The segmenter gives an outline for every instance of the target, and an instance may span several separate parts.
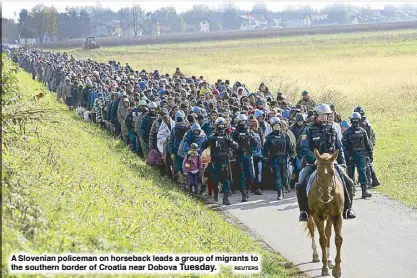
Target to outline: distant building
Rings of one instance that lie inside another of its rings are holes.
[[[256,24],[255,28],[264,29],[268,28],[268,18],[266,14],[252,14],[251,16],[255,18],[255,24]]]
[[[173,32],[173,30],[171,26],[167,25],[163,25],[159,23],[159,21],[157,21],[157,22],[152,24],[152,34],[156,35],[165,34],[172,34]]]
[[[269,19],[268,22],[269,22],[268,27],[270,28],[283,27],[281,26],[282,20],[279,18],[272,18],[274,19]]]
[[[350,20],[350,24],[355,24],[353,25],[360,24],[361,24],[362,21],[362,17],[358,15],[354,15]]]
[[[282,12],[280,16],[282,27],[292,28],[303,27],[311,26],[312,22],[311,15],[307,13],[287,12]]]
[[[185,19],[186,27],[186,31],[189,32],[209,32],[210,30],[210,22],[207,18],[203,17],[197,17],[195,18],[189,18]]]
[[[248,30],[256,28],[257,24],[257,22],[256,18],[250,15],[241,15],[240,17],[239,15],[240,26],[239,30]]]
[[[93,27],[93,32],[96,37],[121,37],[122,35],[122,25],[121,27],[120,21],[111,21],[113,22],[99,23]]]

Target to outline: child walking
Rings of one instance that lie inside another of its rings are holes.
[[[184,174],[188,174],[188,184],[190,191],[197,195],[198,192],[198,186],[199,176],[202,171],[203,168],[200,154],[199,153],[199,149],[197,144],[193,143],[190,147],[190,151],[188,153],[184,158],[182,167]]]

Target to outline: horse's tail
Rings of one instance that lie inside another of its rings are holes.
[[[311,238],[314,236],[314,233],[316,226],[314,222],[311,217],[309,217],[308,222],[305,222],[304,227],[304,232],[307,232],[307,236]]]

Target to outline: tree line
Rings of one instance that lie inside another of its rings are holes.
[[[161,25],[170,26],[173,32],[178,33],[192,31],[186,24],[187,20],[194,18],[207,18],[210,22],[210,31],[227,30],[235,29],[233,21],[238,16],[250,13],[257,14],[264,14],[271,18],[279,18],[281,12],[273,12],[267,9],[267,3],[256,3],[250,12],[242,10],[233,3],[222,3],[218,8],[212,8],[204,4],[196,4],[189,10],[179,14],[173,6],[163,7],[152,12],[145,11],[137,4],[114,11],[99,4],[95,6],[81,6],[67,7],[65,11],[60,13],[54,6],[36,5],[31,10],[21,9],[16,23],[13,19],[2,18],[2,42],[14,42],[22,38],[37,38],[39,42],[43,42],[46,34],[51,38],[58,40],[66,40],[94,35],[93,30],[98,24],[119,21],[122,30],[127,29],[133,30],[133,35],[146,34],[152,34],[152,24],[157,22]],[[350,12],[354,7],[349,4],[339,3],[330,3],[321,11],[316,10],[307,5],[287,6],[284,12],[289,13],[301,13],[325,12],[339,24],[348,23]],[[394,12],[401,9],[417,11],[417,5],[407,3],[399,6],[386,5],[384,10]],[[370,6],[364,8],[370,11]]]

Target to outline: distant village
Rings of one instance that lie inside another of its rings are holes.
[[[89,37],[125,37],[132,38],[140,36],[195,32],[204,32],[261,29],[278,28],[305,28],[313,26],[323,26],[347,24],[363,24],[408,21],[417,21],[417,7],[413,5],[405,5],[397,7],[387,5],[381,10],[360,7],[354,7],[340,3],[330,4],[321,11],[315,11],[307,7],[279,12],[268,11],[265,4],[256,4],[251,11],[242,11],[232,4],[212,11],[207,5],[194,5],[189,11],[178,14],[173,7],[166,7],[151,13],[143,11],[138,5],[116,11],[99,7],[70,7],[63,13],[58,13],[55,8],[39,4],[30,11],[23,9],[19,14],[18,23],[10,19],[2,18],[2,43],[31,44],[39,44],[44,42],[61,41]]]

